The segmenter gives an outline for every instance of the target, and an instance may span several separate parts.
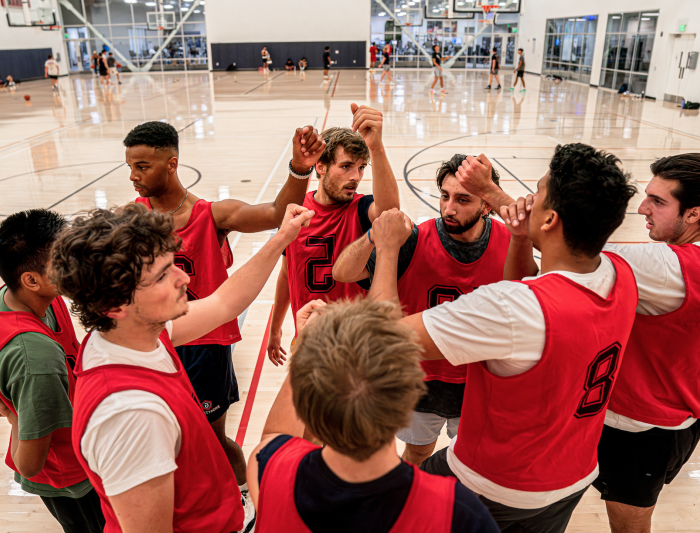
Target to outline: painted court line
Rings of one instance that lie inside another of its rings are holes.
[[[270,313],[264,335],[262,341],[258,357],[249,389],[238,430],[236,435],[235,442],[242,447],[245,439],[260,378],[265,358],[270,331],[273,307],[271,307]]]

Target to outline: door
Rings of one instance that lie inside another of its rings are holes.
[[[695,36],[693,33],[688,35],[678,35],[673,41],[673,50],[669,62],[669,67],[664,100],[672,102],[680,103],[687,91],[686,85],[689,83],[688,74],[685,68],[689,52],[693,51]]]
[[[89,71],[91,68],[91,52],[88,37],[87,27],[80,27],[78,28],[66,28],[65,31],[68,37],[65,41],[67,55],[71,72]]]
[[[515,67],[514,60],[516,56],[515,49],[516,51],[516,37],[513,35],[508,35],[507,38],[507,42],[505,52],[505,56],[503,64],[507,66]]]
[[[494,35],[494,44],[493,46],[497,49],[496,53],[498,54],[500,67],[502,68],[505,65],[504,60],[505,59],[504,54],[504,50],[502,44],[502,36],[498,35]]]

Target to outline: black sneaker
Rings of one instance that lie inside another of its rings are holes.
[[[498,85],[496,88],[496,90],[498,90],[502,89],[501,85]]]
[[[491,88],[491,85],[489,85],[484,88],[488,90],[492,89]]]

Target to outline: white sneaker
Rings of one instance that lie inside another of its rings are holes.
[[[256,518],[256,511],[248,490],[241,490],[241,500],[244,511],[244,516],[243,529],[238,533],[254,533]]]

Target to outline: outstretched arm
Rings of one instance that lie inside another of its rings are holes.
[[[190,303],[189,313],[173,321],[172,339],[173,345],[181,345],[196,339],[219,326],[236,318],[253,302],[267,281],[283,250],[295,239],[303,225],[307,226],[314,212],[291,203],[287,208],[285,218],[280,229],[255,256],[233,274],[210,296]]]
[[[374,247],[367,233],[365,233],[344,249],[333,266],[332,275],[335,280],[345,283],[355,282],[369,277],[369,273],[366,267],[367,262]]]
[[[291,203],[302,204],[308,185],[308,179],[297,179],[290,174],[285,184],[273,202],[251,205],[239,200],[231,199],[213,202],[211,206],[217,230],[251,233],[268,230],[279,227],[283,219],[287,205]],[[325,148],[325,143],[319,133],[311,125],[297,129],[294,135],[293,146],[292,169],[298,174],[305,174],[313,167]]]
[[[269,360],[276,366],[283,365],[286,360],[287,353],[281,346],[281,341],[283,332],[282,327],[284,320],[291,303],[289,287],[287,261],[285,255],[282,258],[282,266],[277,280],[275,296],[272,314],[270,331],[267,349]]]
[[[382,138],[383,116],[381,112],[370,107],[351,104],[351,109],[353,113],[353,119],[352,130],[360,133],[369,148],[372,168],[374,202],[370,207],[368,212],[369,220],[373,221],[383,212],[393,208],[400,209],[399,190],[384,147]]]

